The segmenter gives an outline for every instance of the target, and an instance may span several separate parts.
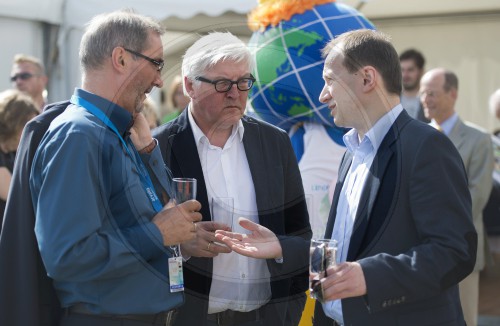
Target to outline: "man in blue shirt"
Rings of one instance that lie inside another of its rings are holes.
[[[162,86],[163,48],[160,36],[164,33],[160,25],[151,19],[131,12],[122,11],[96,16],[89,24],[80,44],[80,57],[83,76],[82,88],[76,90],[67,109],[52,122],[34,157],[30,179],[33,205],[36,214],[35,231],[42,259],[49,275],[52,279],[62,307],[66,308],[61,320],[61,325],[109,325],[120,321],[120,325],[165,325],[172,316],[172,311],[183,302],[182,292],[171,291],[168,266],[175,251],[170,247],[196,237],[195,222],[201,219],[199,202],[193,200],[170,208],[164,206],[169,197],[168,178],[160,152],[141,111],[146,96],[153,88]]]

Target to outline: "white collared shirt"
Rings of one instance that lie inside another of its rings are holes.
[[[233,230],[240,233],[250,233],[238,225],[238,217],[245,217],[257,223],[259,222],[255,191],[253,182],[243,143],[244,127],[241,120],[234,126],[231,134],[223,148],[212,145],[195,122],[191,112],[191,105],[188,112],[189,123],[192,129],[202,168],[205,181],[209,205],[214,197],[234,197],[234,207]],[[236,311],[251,311],[260,307],[271,299],[270,274],[265,259],[259,259],[249,258],[232,252],[228,254],[220,254],[213,258],[213,265],[212,282],[210,292],[208,313],[212,314],[230,309]]]
[[[390,128],[403,109],[400,103],[379,119],[371,129],[365,135],[360,142],[358,133],[355,129],[351,129],[343,138],[348,150],[353,154],[353,158],[352,163],[343,185],[338,202],[336,218],[331,238],[338,241],[337,263],[346,261],[355,218],[357,214],[361,194],[365,185],[372,163],[380,145]],[[324,302],[323,307],[326,315],[340,323],[343,324],[342,305],[340,300]]]

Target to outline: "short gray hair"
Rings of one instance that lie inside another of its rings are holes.
[[[187,77],[194,82],[196,82],[195,77],[202,75],[209,69],[218,63],[227,60],[244,63],[248,65],[249,71],[252,71],[255,65],[251,52],[245,44],[238,38],[229,32],[215,32],[204,36],[195,42],[192,46],[188,48],[183,58],[182,65],[182,77]]]
[[[82,38],[80,45],[79,55],[81,68],[84,73],[90,70],[94,70],[100,68],[106,58],[110,57],[112,52],[115,47],[120,46],[139,52],[143,51],[147,46],[148,34],[152,31],[159,35],[163,35],[165,30],[158,22],[151,18],[135,13],[130,10],[122,10],[96,16],[90,21]]]

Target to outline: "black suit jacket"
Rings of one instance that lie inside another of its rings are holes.
[[[25,126],[18,149],[12,177],[10,190],[5,212],[2,232],[0,238],[0,325],[49,325],[54,326],[59,324],[60,306],[52,284],[52,280],[48,277],[40,256],[34,231],[35,215],[32,203],[29,182],[32,161],[38,145],[53,119],[61,113],[70,103],[66,101],[53,104],[45,108],[44,112],[32,120]]]
[[[406,325],[464,325],[457,284],[472,271],[476,257],[477,235],[472,223],[470,194],[467,185],[467,177],[459,154],[447,137],[433,128],[413,119],[403,110],[390,129],[378,149],[362,192],[350,242],[347,261],[358,261],[362,266],[367,288],[366,296],[341,300],[345,325],[368,325],[377,326]],[[331,237],[335,221],[340,193],[352,161],[352,154],[347,152],[342,160],[325,237]],[[315,310],[315,325],[331,325],[333,321],[326,316],[318,303]]]
[[[283,131],[267,123],[246,116],[242,118],[244,129],[243,142],[255,189],[257,205],[259,212],[259,223],[273,231],[280,240],[283,251],[284,263],[280,265],[272,259],[266,261],[271,275],[272,303],[282,303],[274,305],[266,316],[267,323],[275,326],[285,324],[297,324],[303,307],[290,308],[287,304],[290,296],[300,297],[303,303],[304,293],[308,286],[308,253],[309,241],[312,235],[308,217],[301,177],[288,135]],[[202,204],[201,213],[205,221],[211,220],[205,181],[193,134],[186,110],[177,119],[154,130],[153,136],[158,139],[163,156],[174,177],[192,177],[198,180],[197,200]],[[200,325],[205,322],[208,308],[208,296],[210,292],[212,269],[212,259],[192,257],[185,265],[184,274],[186,289],[186,303],[180,310],[178,325]]]

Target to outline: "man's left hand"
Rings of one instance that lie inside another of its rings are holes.
[[[281,245],[275,234],[267,228],[240,216],[239,221],[240,226],[252,232],[249,234],[244,234],[225,231],[221,230],[216,230],[215,237],[226,244],[234,251],[244,256],[255,258],[261,258],[266,259],[279,258],[283,257]]]
[[[344,262],[337,265],[327,268],[327,277],[321,279],[321,283],[323,290],[323,300],[328,301],[365,295],[367,292],[366,282],[362,268],[360,264],[356,262]]]

